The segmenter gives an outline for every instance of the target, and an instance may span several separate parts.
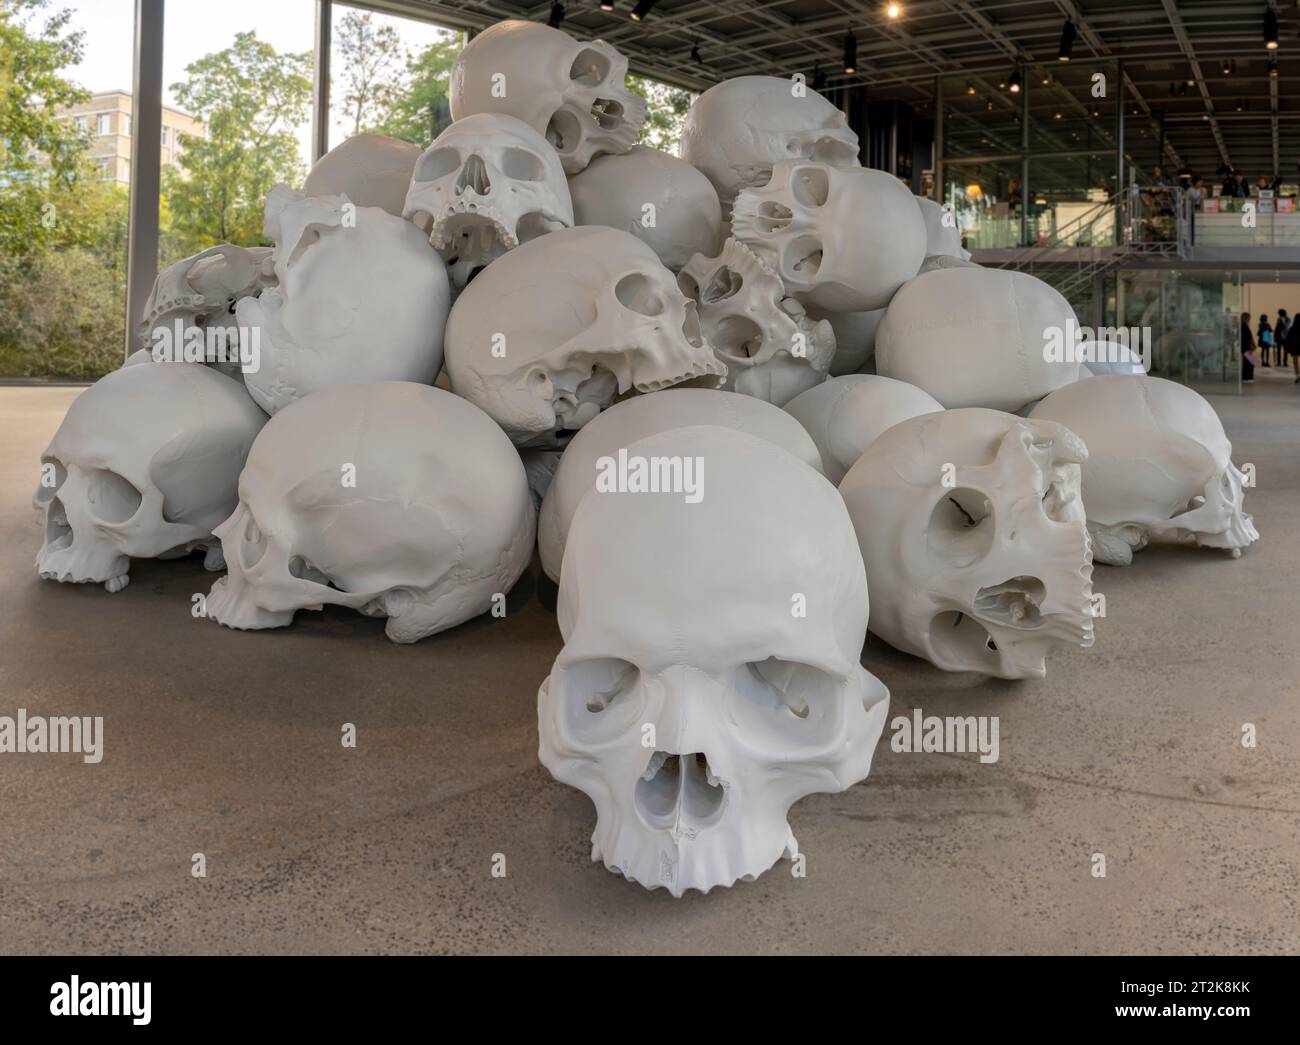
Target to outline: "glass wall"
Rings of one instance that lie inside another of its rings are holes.
[[[1115,194],[1121,176],[1117,154],[1119,66],[1114,62],[1075,62],[1010,68],[1001,76],[944,77],[939,80],[943,201],[953,206],[968,250],[1042,246],[1109,246],[1117,242],[1116,222],[1100,205]]]
[[[1242,308],[1241,273],[1229,271],[1154,270],[1119,272],[1116,297],[1118,325],[1148,330],[1151,344],[1151,374],[1183,383],[1204,392],[1239,392],[1241,367],[1239,327]]]
[[[332,9],[329,147],[333,148],[355,134],[367,132],[386,134],[425,148],[451,121],[448,97],[449,72],[465,43],[464,33],[423,21],[336,4]]]
[[[84,0],[78,3],[34,8],[0,4],[0,78],[7,96],[0,112],[0,380],[93,380],[121,363],[126,289],[126,238],[130,166],[133,5],[132,0]],[[70,8],[66,26],[56,21],[63,7]]]

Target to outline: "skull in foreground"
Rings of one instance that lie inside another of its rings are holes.
[[[844,504],[824,477],[774,444],[734,430],[700,426],[672,430],[631,444],[629,458],[703,461],[701,497],[695,504],[679,493],[588,492],[574,517],[563,562],[558,611],[565,644],[539,694],[540,759],[558,780],[583,790],[597,806],[592,858],[650,889],[664,887],[675,896],[755,877],[798,848],[786,816],[793,802],[815,792],[838,792],[865,778],[885,719],[889,692],[858,663],[868,606],[866,577]],[[615,534],[638,554],[609,554],[609,537]],[[756,558],[754,546],[779,548],[782,553]]]
[[[867,447],[839,486],[853,521],[872,586],[871,631],[896,648],[923,658],[947,671],[969,671],[1010,679],[1044,677],[1046,653],[1056,645],[1092,645],[1091,558],[1079,488],[1081,463],[1089,454],[1082,441],[1062,425],[974,407],[919,415],[890,427]]]

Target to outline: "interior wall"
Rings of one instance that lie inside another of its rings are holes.
[[[1257,319],[1260,313],[1267,313],[1271,320],[1276,318],[1279,308],[1285,309],[1290,316],[1300,315],[1300,282],[1284,283],[1267,282],[1269,283],[1249,283],[1244,286],[1244,301],[1243,310],[1249,313]]]

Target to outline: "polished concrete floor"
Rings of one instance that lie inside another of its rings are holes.
[[[584,795],[553,782],[537,760],[536,691],[560,645],[554,617],[529,576],[514,591],[506,619],[483,618],[410,647],[388,643],[379,622],[344,612],[305,614],[288,630],[240,634],[190,616],[191,597],[211,584],[197,560],[135,563],[125,592],[39,581],[32,566],[42,530],[29,504],[40,452],[78,389],[0,388],[0,713],[104,715],[106,757],[94,766],[73,755],[0,754],[0,950],[7,952],[1297,952],[1300,939],[1300,388],[1264,373],[1246,397],[1213,399],[1234,441],[1236,461],[1255,463],[1260,483],[1247,499],[1263,539],[1237,562],[1215,550],[1148,549],[1127,569],[1096,568],[1108,611],[1093,649],[1058,651],[1043,682],[1011,684],[944,674],[870,639],[863,662],[892,689],[893,713],[999,715],[1001,762],[981,766],[973,756],[895,753],[882,741],[870,779],[842,794],[809,797],[791,811],[808,875],[796,879],[783,863],[755,882],[679,900],[628,883],[588,861],[594,810]],[[343,749],[339,730],[355,723],[359,747]],[[1243,722],[1256,725],[1258,747],[1239,744]],[[205,854],[207,878],[191,876],[193,854]],[[1096,852],[1106,854],[1106,878],[1089,873]],[[496,853],[506,856],[506,877],[491,876]]]

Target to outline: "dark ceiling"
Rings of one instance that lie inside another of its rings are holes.
[[[1042,125],[1057,147],[1104,147],[1102,124],[1113,124],[1113,112],[1094,117],[1085,63],[1093,59],[1124,59],[1127,146],[1157,156],[1162,124],[1166,167],[1186,164],[1208,176],[1229,163],[1251,176],[1263,172],[1294,175],[1300,156],[1300,0],[1275,0],[1282,44],[1275,52],[1264,49],[1266,0],[903,0],[901,17],[889,19],[885,0],[659,0],[640,23],[629,18],[632,0],[618,0],[614,12],[601,11],[597,0],[569,0],[562,28],[580,38],[601,37],[629,56],[634,71],[698,91],[728,77],[750,73],[826,75],[829,86],[863,85],[871,99],[900,99],[931,113],[937,76],[957,77],[943,88],[964,96],[972,118],[985,125],[982,143],[971,142],[971,153],[1004,151],[1001,145],[1017,136],[1010,118],[1019,100],[998,87],[1016,64],[1027,64],[1032,127]],[[545,22],[551,12],[551,2],[525,3],[514,0],[360,0],[367,7],[421,14],[446,24],[475,27],[513,16]],[[1071,64],[1056,60],[1063,26],[1068,17],[1078,29]],[[844,37],[851,30],[857,41],[857,73],[842,75]],[[1276,57],[1278,75],[1269,75],[1271,57]],[[1236,62],[1225,76],[1223,62]]]

